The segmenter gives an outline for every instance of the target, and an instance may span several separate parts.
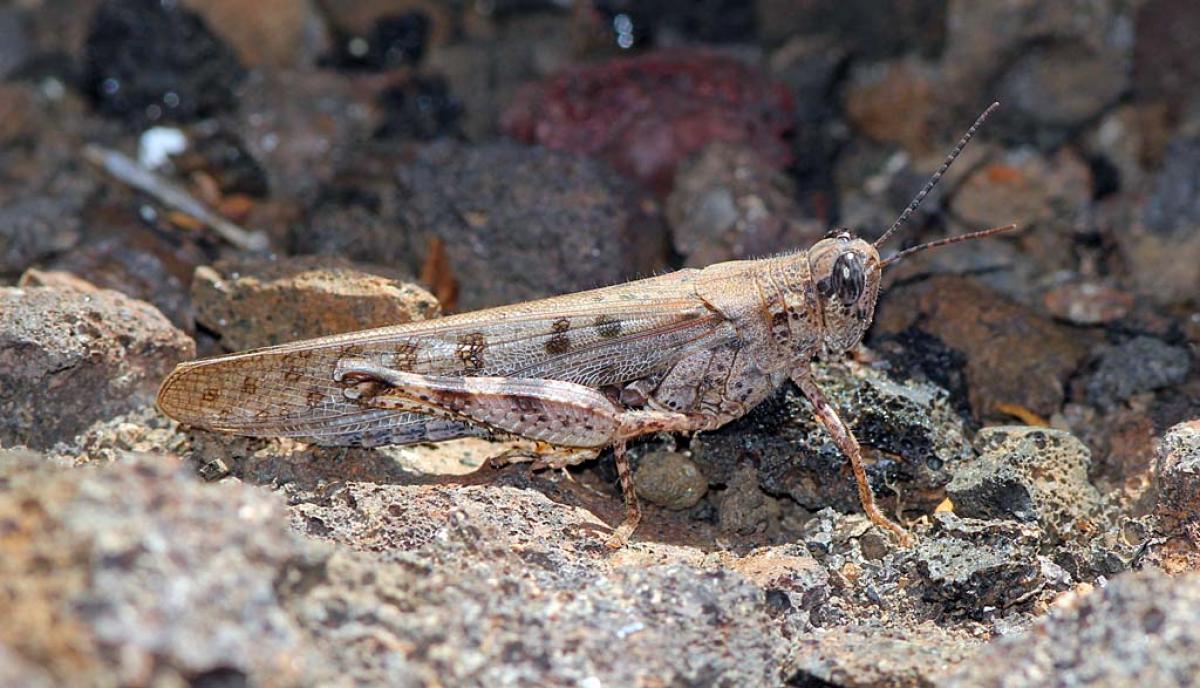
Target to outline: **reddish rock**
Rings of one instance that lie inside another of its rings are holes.
[[[68,441],[94,421],[112,417],[152,402],[161,379],[178,363],[195,356],[194,342],[174,327],[153,306],[109,290],[87,291],[33,287],[0,289],[0,409],[0,445],[26,444],[37,449]]]
[[[899,332],[914,324],[967,356],[966,371],[972,408],[977,416],[986,417],[995,412],[999,404],[1014,404],[1048,417],[1058,410],[1064,400],[1064,383],[1088,351],[1081,337],[1026,307],[1003,297],[969,278],[945,275],[891,289],[885,293],[878,313],[876,329],[880,333]]]
[[[197,320],[207,328],[219,334],[225,347],[232,351],[273,345],[301,339],[403,323],[437,316],[440,311],[436,299],[421,287],[401,280],[392,270],[374,268],[388,276],[366,272],[343,260],[325,257],[300,257],[275,260],[223,261],[196,269],[192,287]]]
[[[302,66],[312,61],[317,53],[319,31],[314,28],[320,25],[315,3],[293,0],[260,0],[252,4],[236,0],[184,0],[184,5],[204,18],[215,33],[229,43],[243,63],[252,67],[282,68]]]
[[[712,141],[744,142],[772,164],[781,167],[790,161],[790,151],[782,136],[791,128],[793,108],[787,89],[735,59],[711,52],[682,50],[651,53],[640,57],[614,60],[601,65],[572,69],[524,89],[502,117],[502,129],[516,138],[557,149],[601,157],[622,172],[645,182],[661,194],[669,191],[674,170],[683,159]]]
[[[1056,317],[1079,325],[1094,325],[1107,323],[1121,318],[1128,314],[1133,305],[1133,295],[1100,282],[1088,281],[1067,283],[1054,288],[1044,294],[1043,302],[1047,310]]]

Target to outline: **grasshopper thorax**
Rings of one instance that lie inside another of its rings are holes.
[[[847,231],[842,231],[819,242],[807,252],[808,272],[811,283],[809,294],[815,296],[820,319],[821,345],[822,353],[827,356],[841,355],[859,343],[873,319],[881,278],[881,262],[877,251],[870,243],[854,237]]]

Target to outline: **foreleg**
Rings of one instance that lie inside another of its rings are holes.
[[[818,419],[830,434],[834,442],[849,460],[854,476],[863,510],[871,521],[895,534],[903,546],[910,546],[913,542],[913,537],[907,530],[890,520],[878,509],[866,475],[860,445],[849,428],[844,424],[833,407],[828,403],[820,389],[813,380],[809,371],[805,369],[793,372],[791,377],[811,403]]]

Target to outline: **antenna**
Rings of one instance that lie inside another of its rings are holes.
[[[1018,229],[1016,224],[1007,225],[933,241],[903,250],[880,262],[880,268],[890,265],[909,255],[929,249],[936,248],[965,241],[985,238],[993,235],[1011,231]]]
[[[882,236],[872,244],[877,248],[899,229],[936,185],[944,174],[962,151],[975,134],[978,129],[1000,104],[994,101],[988,108],[983,111],[963,136],[941,165],[904,211]]]

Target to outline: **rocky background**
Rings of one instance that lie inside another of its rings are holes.
[[[494,0],[22,0],[0,4],[0,676],[2,686],[575,685],[1009,686],[1190,684],[1200,662],[1200,270],[1200,4],[1183,0],[958,1]],[[892,247],[1016,221],[1020,233],[923,255],[893,269],[866,348],[852,361],[820,368],[819,379],[867,446],[875,492],[921,539],[902,550],[859,516],[850,472],[795,390],[786,388],[746,418],[698,438],[652,439],[634,448],[638,491],[649,508],[633,545],[612,553],[601,542],[622,511],[610,459],[565,472],[478,468],[498,447],[478,441],[374,450],[320,450],[292,442],[223,437],[179,427],[151,406],[159,380],[180,360],[577,290],[670,269],[806,246],[837,225],[874,238],[894,219],[973,117],[994,99],[1003,105]]]

